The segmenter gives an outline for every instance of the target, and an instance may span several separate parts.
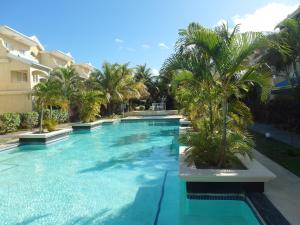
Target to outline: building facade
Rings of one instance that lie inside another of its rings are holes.
[[[7,26],[0,26],[0,114],[7,112],[29,112],[33,110],[32,97],[32,88],[37,84],[43,80],[48,80],[52,70],[58,67],[74,66],[75,69],[80,76],[87,79],[94,68],[89,64],[85,63],[79,64],[75,64],[74,60],[70,53],[65,53],[59,50],[51,51],[46,51],[36,36],[27,36]]]

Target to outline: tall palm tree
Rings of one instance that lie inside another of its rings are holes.
[[[83,84],[83,80],[71,65],[67,67],[60,67],[55,69],[52,73],[50,79],[55,81],[59,83],[63,96],[69,101],[69,105],[71,105],[72,99],[77,92],[82,88]]]
[[[150,68],[147,68],[147,65],[145,64],[141,65],[137,65],[135,69],[135,79],[138,81],[145,80],[143,81],[151,82],[152,77],[152,73]]]
[[[280,29],[280,32],[277,32],[271,35],[269,35],[269,39],[274,43],[274,46],[266,50],[267,53],[264,56],[264,58],[268,64],[274,67],[278,71],[285,71],[286,75],[291,75],[293,72],[293,76],[289,76],[287,77],[293,88],[293,82],[295,78],[300,76],[299,71],[296,65],[300,60],[300,25],[297,20],[288,18],[283,21],[275,27]]]
[[[149,92],[149,96],[146,103],[148,105],[156,99],[158,95],[159,91],[155,77],[154,77],[150,68],[148,68],[146,64],[142,64],[144,65],[138,65],[136,66],[134,76],[136,81],[144,83],[147,88],[148,92]]]
[[[43,130],[43,124],[44,110],[50,107],[54,106],[58,106],[65,109],[68,107],[68,103],[66,98],[62,95],[58,83],[51,80],[49,80],[45,82],[41,82],[34,86],[33,91],[34,100],[38,109],[39,109],[41,113],[40,118],[40,132],[44,131]]]
[[[167,61],[163,68],[168,69],[174,69],[182,73],[180,70],[188,70],[199,82],[202,88],[206,86],[206,90],[202,89],[209,92],[211,88],[217,94],[219,101],[211,104],[219,107],[220,118],[218,122],[219,124],[221,137],[220,141],[218,155],[218,166],[224,165],[227,153],[231,151],[231,146],[230,141],[234,139],[236,143],[237,138],[246,140],[244,134],[244,127],[241,127],[241,114],[251,116],[249,110],[240,100],[244,93],[248,91],[249,87],[255,83],[261,87],[262,91],[262,100],[266,100],[271,86],[269,77],[270,71],[258,60],[251,60],[254,51],[263,47],[268,43],[263,35],[260,33],[249,32],[245,33],[239,33],[238,25],[230,32],[226,24],[221,25],[215,29],[209,29],[195,23],[191,23],[187,28],[179,32],[180,37],[177,43],[177,53]],[[240,149],[247,153],[246,148],[243,144]],[[238,137],[232,134],[241,134]]]

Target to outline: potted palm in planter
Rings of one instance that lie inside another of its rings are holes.
[[[56,82],[52,80],[47,80],[49,81],[39,83],[34,87],[33,92],[35,102],[37,108],[40,112],[39,123],[39,132],[34,133],[30,133],[24,134],[19,136],[19,142],[24,143],[47,143],[51,141],[57,140],[67,136],[71,131],[71,129],[66,129],[56,130],[57,121],[52,117],[52,107],[55,106],[63,108],[67,108],[67,102],[65,98],[61,94]],[[45,120],[44,117],[44,110],[50,108],[50,117]],[[47,131],[45,132],[44,128],[47,128]]]
[[[273,179],[274,175],[255,160],[251,160],[254,143],[246,128],[252,121],[252,116],[250,110],[241,100],[244,94],[255,84],[261,87],[262,100],[266,100],[271,87],[270,72],[262,61],[252,58],[253,52],[269,44],[267,40],[262,34],[250,32],[246,33],[239,33],[237,25],[231,33],[225,23],[213,30],[205,28],[198,24],[191,23],[186,30],[181,30],[176,53],[165,62],[163,70],[167,72],[173,71],[175,75],[173,79],[173,88],[176,99],[192,121],[193,131],[183,134],[180,139],[181,143],[187,147],[181,147],[180,158],[180,176],[187,181],[187,192],[263,191],[263,182]]]

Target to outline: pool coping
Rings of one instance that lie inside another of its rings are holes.
[[[173,119],[178,119],[178,120],[184,117],[180,115],[169,115],[167,116],[130,116],[123,118],[121,118],[121,121],[138,120],[156,120]]]
[[[44,133],[34,133],[30,132],[19,135],[19,143],[22,144],[33,144],[40,143],[44,144],[60,140],[68,136],[73,130],[72,128],[63,128],[65,129],[61,129],[50,132]]]

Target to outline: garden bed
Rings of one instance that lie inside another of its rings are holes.
[[[186,183],[187,193],[230,193],[253,192],[264,192],[264,183],[269,181],[275,178],[274,174],[253,158],[252,162],[249,158],[239,156],[240,162],[247,168],[245,169],[197,169],[194,165],[188,166],[185,161],[185,156],[184,152],[187,147],[180,146],[179,165],[179,175]]]
[[[256,143],[256,150],[268,157],[274,161],[287,169],[291,172],[300,177],[300,149],[287,144],[280,141],[275,140],[271,138],[266,138],[262,135],[254,132],[252,132],[254,139]]]
[[[42,133],[33,133],[31,132],[19,135],[19,143],[24,144],[33,144],[35,143],[44,144],[60,140],[68,136],[71,131],[72,133],[72,129],[70,128],[65,128],[67,129],[62,129],[50,132]]]

